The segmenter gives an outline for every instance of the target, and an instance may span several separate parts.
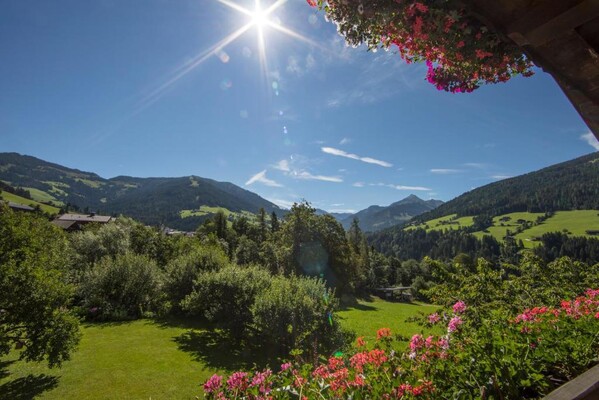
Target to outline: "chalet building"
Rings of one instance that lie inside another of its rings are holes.
[[[86,214],[72,214],[69,213],[61,215],[52,221],[53,224],[65,230],[70,231],[80,230],[85,225],[91,223],[96,223],[105,224],[114,220],[114,218],[110,216],[101,216],[94,213]]]

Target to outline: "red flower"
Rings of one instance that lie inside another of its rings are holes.
[[[390,337],[391,335],[391,330],[388,328],[382,328],[377,331],[377,340],[379,340],[383,338]]]
[[[317,1],[315,0],[306,0],[308,4],[312,7],[316,7],[317,5]]]

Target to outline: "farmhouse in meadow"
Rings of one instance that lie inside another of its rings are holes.
[[[94,213],[86,214],[75,214],[67,213],[55,218],[52,222],[53,224],[65,230],[70,231],[80,230],[85,225],[91,223],[96,223],[105,224],[114,220],[114,218],[110,216],[101,216]]]

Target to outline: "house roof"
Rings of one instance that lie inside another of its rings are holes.
[[[67,213],[62,215],[55,219],[55,221],[63,221],[86,222],[93,222],[106,223],[111,221],[113,217],[107,216],[103,216],[92,214],[71,214]]]
[[[77,221],[61,221],[56,219],[51,222],[51,223],[56,226],[65,230],[70,229],[72,226],[77,224]]]
[[[9,201],[7,203],[10,208],[25,211],[32,211],[36,210],[34,208],[27,205],[20,204]]]

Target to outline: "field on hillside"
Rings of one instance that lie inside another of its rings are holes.
[[[599,210],[577,210],[575,211],[559,211],[553,216],[542,223],[524,231],[516,236],[517,239],[522,239],[525,244],[530,243],[532,244],[535,237],[539,237],[548,232],[564,232],[571,236],[582,236],[599,238],[599,235],[590,235],[586,234],[586,230],[592,230],[599,231]]]
[[[428,232],[435,230],[452,230],[464,228],[473,225],[473,217],[470,216],[457,218],[457,214],[451,214],[443,217],[431,220],[421,224],[413,225],[406,227],[406,229],[415,229],[419,228],[424,229]]]
[[[61,369],[48,369],[44,363],[25,363],[17,360],[17,354],[13,352],[0,360],[0,398],[13,400],[38,399],[193,399],[201,393],[201,383],[217,371],[230,371],[251,367],[254,361],[266,365],[266,360],[251,350],[238,348],[221,332],[178,322],[163,323],[150,320],[139,320],[134,322],[90,324],[84,326],[82,340],[71,361],[65,363]],[[382,327],[390,327],[392,332],[410,336],[422,329],[414,323],[404,323],[405,319],[421,312],[430,313],[437,308],[429,305],[384,302],[376,298],[371,301],[361,301],[339,312],[342,325],[371,341],[376,337],[376,330]]]
[[[41,210],[52,215],[56,214],[60,211],[59,208],[40,203],[17,195],[4,191],[0,194],[0,198],[6,201],[10,201],[19,204],[28,205],[32,207],[39,205]]]
[[[228,217],[232,215],[236,217],[246,216],[250,220],[256,219],[256,215],[247,211],[235,212],[229,210],[225,208],[221,207],[200,206],[200,208],[196,210],[181,210],[180,213],[181,218],[185,218],[195,216],[205,216],[222,212]]]
[[[55,204],[59,205],[63,205],[63,203],[59,200],[50,194],[41,190],[35,188],[27,187],[22,188],[26,190],[27,190],[35,201],[42,202],[52,202]]]
[[[538,225],[534,225],[538,217],[543,216],[545,213],[516,212],[493,217],[493,225],[485,231],[479,231],[472,233],[479,239],[486,235],[490,235],[501,242],[509,229],[514,234],[520,226],[525,229],[516,235],[516,239],[521,239],[526,247],[534,247],[536,238],[548,232],[562,232],[572,236],[599,237],[599,236],[586,234],[586,230],[599,230],[599,210],[574,210],[572,211],[559,211]],[[406,227],[406,230],[420,228],[428,231],[466,228],[473,225],[473,217],[457,217],[455,213],[444,217],[431,220],[421,224]]]
[[[493,226],[489,227],[486,232],[480,231],[474,233],[475,236],[480,239],[485,235],[490,235],[499,241],[502,241],[508,230],[513,233],[521,226],[528,223],[531,224],[535,222],[537,218],[544,215],[544,213],[515,212],[499,216],[493,218]]]

